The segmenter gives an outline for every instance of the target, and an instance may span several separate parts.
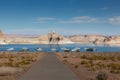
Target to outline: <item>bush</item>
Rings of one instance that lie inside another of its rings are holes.
[[[62,57],[65,58],[69,58],[66,56]]]
[[[120,72],[120,70],[110,70],[110,73],[119,74]]]
[[[108,79],[108,75],[107,74],[103,72],[99,72],[97,76],[96,77],[97,80],[107,80]]]
[[[111,64],[106,65],[112,69],[119,70],[120,70],[120,64],[118,63],[109,63]]]
[[[97,63],[96,65],[100,68],[105,68],[107,66],[105,64],[101,63]]]
[[[89,60],[85,60],[81,61],[81,64],[86,66],[84,67],[88,67],[89,68],[94,66],[93,61]]]
[[[67,62],[66,58],[65,60],[64,58],[63,62]]]
[[[80,66],[76,65],[73,67],[77,68]]]

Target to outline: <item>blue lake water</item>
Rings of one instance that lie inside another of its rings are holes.
[[[55,50],[57,51],[62,52],[64,51],[60,49],[62,48],[66,48],[71,50],[76,47],[79,47],[80,48],[80,52],[86,52],[85,48],[93,48],[97,49],[93,52],[120,52],[120,47],[114,46],[101,45],[87,44],[72,44],[58,45],[52,44],[54,45],[46,44],[47,45],[43,44],[10,44],[6,45],[0,45],[0,52],[7,52],[9,48],[14,48],[13,52],[18,52],[22,50],[22,48],[28,48],[28,52],[56,52],[51,50],[53,48],[57,49]],[[40,51],[36,51],[35,49],[37,48],[41,48],[43,50]]]

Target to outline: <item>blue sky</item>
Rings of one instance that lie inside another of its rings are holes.
[[[120,0],[0,0],[0,28],[4,33],[9,34],[43,34],[53,31],[59,32],[57,33],[67,35],[82,34],[93,34],[112,35],[120,35]]]

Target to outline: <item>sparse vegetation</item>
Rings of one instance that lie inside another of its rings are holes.
[[[77,68],[80,66],[76,65],[73,67]]]
[[[63,62],[67,62],[66,58],[65,60],[64,58]]]
[[[1,52],[0,55],[0,80],[17,80],[17,79],[21,74],[29,69],[29,67],[41,57],[44,56],[42,55],[46,53],[31,53],[33,52],[29,53],[20,52],[18,53],[13,52],[15,53],[9,52]]]
[[[67,53],[57,53],[57,56],[58,54],[60,59],[64,59],[65,58],[67,60],[66,65],[68,65],[78,76],[79,74],[80,79],[85,80],[90,80],[90,79],[94,80],[98,79],[96,80],[118,80],[120,79],[119,74],[120,76],[120,53],[102,53],[88,52],[84,53],[80,52],[69,53],[65,52]],[[102,71],[104,72],[99,73],[97,72]],[[64,57],[67,56],[67,58]],[[81,75],[82,73],[82,77]],[[105,72],[107,73],[104,73]]]
[[[69,58],[66,56],[62,57],[65,58]]]
[[[108,79],[108,75],[104,72],[99,72],[97,76],[96,77],[97,80],[107,80]]]
[[[0,67],[0,76],[4,76],[16,74],[17,72],[21,72],[23,70],[20,68],[8,67]]]

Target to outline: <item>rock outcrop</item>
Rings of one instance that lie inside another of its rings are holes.
[[[3,32],[0,30],[0,44],[6,44],[6,43]]]
[[[0,29],[0,39],[3,39],[4,36],[2,31]]]
[[[72,41],[68,38],[62,36],[54,32],[50,32],[52,33],[49,33],[39,37],[38,40],[39,38],[40,43],[45,44],[63,44],[72,43]]]
[[[68,37],[72,40],[71,41],[75,42],[84,43],[88,43],[101,44],[114,45],[120,45],[120,36],[110,36],[96,35],[76,35]]]
[[[71,36],[70,39],[74,42],[82,42],[95,43],[99,43],[104,41],[105,37],[101,35],[73,35],[75,36]]]
[[[105,39],[105,43],[108,44],[120,44],[120,36],[112,36],[110,37],[106,37]]]

